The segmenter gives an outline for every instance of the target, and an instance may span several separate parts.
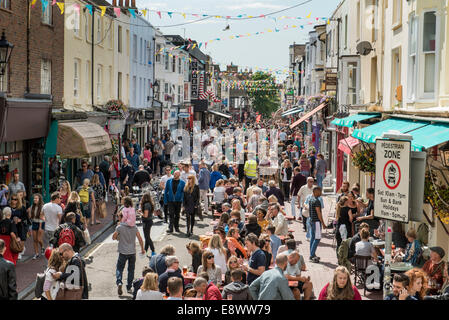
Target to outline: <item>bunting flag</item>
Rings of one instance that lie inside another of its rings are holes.
[[[93,6],[89,4],[86,4],[85,6],[88,10],[91,15],[93,14]]]
[[[185,19],[186,18],[186,14],[184,13],[182,13],[182,15],[184,18]]]
[[[312,12],[310,12],[309,15],[308,15],[305,17],[309,19],[311,16]]]
[[[46,12],[45,11],[49,4],[49,0],[41,0],[42,6],[42,12]]]
[[[157,11],[157,13],[162,20],[161,12],[159,11]]]
[[[53,6],[57,3],[56,0],[53,0],[52,2],[52,6]]]
[[[31,5],[34,9],[35,3],[36,5],[37,0],[32,0]]]
[[[100,6],[101,12],[101,13],[102,18],[105,14],[106,10],[106,6]]]
[[[79,14],[80,14],[80,4],[76,3],[75,2],[72,6],[75,11]]]
[[[120,18],[121,10],[119,7],[115,7],[114,10],[115,15],[116,13],[117,18]]]
[[[131,14],[133,17],[134,18],[136,18],[136,14],[135,9],[128,9],[128,10]]]
[[[147,11],[147,9],[143,9],[142,12],[144,16],[145,17],[146,17],[148,9]]]
[[[172,17],[173,12],[167,12],[167,14],[168,14],[171,19]]]
[[[64,12],[64,6],[65,4],[61,2],[58,2],[56,3],[60,10],[61,14],[61,16]]]

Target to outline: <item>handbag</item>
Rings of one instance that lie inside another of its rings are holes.
[[[43,287],[44,289],[44,284],[48,270],[50,269],[48,268],[42,273],[38,273],[36,277],[35,292],[35,297],[39,298],[44,292]]]
[[[63,287],[61,287],[57,293],[55,300],[82,300],[82,296],[84,287],[84,273],[82,269],[82,261],[78,256],[77,259],[79,259],[81,267],[80,274],[81,272],[81,284],[79,288],[77,289],[70,289]]]
[[[90,245],[91,243],[91,239],[89,231],[87,227],[87,225],[83,231],[83,237],[87,245]]]
[[[98,201],[97,208],[100,218],[104,219],[107,215],[107,211],[106,204],[104,201]]]
[[[11,238],[10,245],[10,251],[13,253],[21,253],[24,249],[24,242],[20,241],[20,239],[16,238],[15,239]]]

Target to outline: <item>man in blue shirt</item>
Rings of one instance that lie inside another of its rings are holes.
[[[202,160],[199,165],[200,170],[199,173],[198,183],[200,191],[200,203],[204,203],[204,211],[207,214],[209,207],[208,198],[207,194],[209,190],[210,178],[210,172],[207,168],[206,164]],[[199,214],[199,219],[203,220],[202,214]]]
[[[276,235],[275,234],[275,227],[273,226],[269,226],[267,229],[267,233],[270,235],[271,245],[272,250],[273,258],[276,258],[279,247],[282,245],[282,242],[280,238]]]
[[[416,300],[418,299],[414,297],[409,295],[407,288],[408,287],[410,283],[410,279],[409,278],[406,274],[402,273],[398,273],[394,275],[393,280],[393,292],[385,297],[384,300]]]
[[[139,166],[139,157],[138,155],[134,153],[134,149],[135,148],[131,147],[128,149],[130,150],[127,156],[127,158],[129,162],[133,167],[135,171],[137,171]]]
[[[251,233],[245,238],[245,244],[248,252],[252,252],[248,265],[244,264],[243,269],[248,272],[247,280],[248,286],[261,275],[265,270],[266,261],[266,257],[264,253],[258,246],[258,238],[255,234]]]
[[[134,137],[131,141],[131,145],[134,149],[134,151],[139,157],[141,153],[141,147],[138,143]]]

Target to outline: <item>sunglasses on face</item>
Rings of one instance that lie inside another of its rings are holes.
[[[212,256],[208,256],[207,259],[213,259],[214,258],[213,254]]]
[[[11,198],[11,201],[17,201],[19,199],[15,198]]]

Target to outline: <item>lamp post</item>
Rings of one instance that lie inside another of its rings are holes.
[[[10,43],[6,40],[5,32],[3,29],[2,34],[2,35],[0,39],[0,76],[1,76],[5,75],[6,71],[6,67],[10,59],[12,50],[13,50],[14,46],[14,45]]]

